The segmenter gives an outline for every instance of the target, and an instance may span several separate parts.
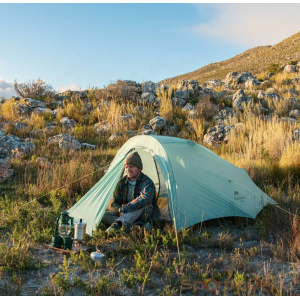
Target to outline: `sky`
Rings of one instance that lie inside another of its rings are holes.
[[[69,4],[25,4],[8,4],[0,3],[1,32],[0,45],[0,97],[8,97],[14,94],[12,85],[15,80],[20,83],[41,78],[59,92],[67,89],[82,90],[92,87],[101,88],[120,79],[127,80],[134,80],[140,83],[149,80],[154,82],[190,72],[209,64],[227,59],[256,46],[273,45],[300,31],[300,4],[235,4],[174,3],[126,4],[106,4],[102,3],[86,4],[75,3]]]

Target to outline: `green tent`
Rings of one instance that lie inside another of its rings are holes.
[[[205,220],[223,217],[235,216],[251,218],[255,218],[265,205],[277,203],[267,195],[254,184],[244,169],[239,168],[226,161],[208,149],[194,142],[178,138],[153,135],[139,135],[128,140],[120,149],[111,164],[107,172],[96,185],[69,210],[70,214],[76,220],[83,219],[87,224],[87,233],[91,234],[94,229],[100,222],[106,210],[110,205],[109,203],[117,183],[124,172],[123,161],[130,152],[137,151],[141,156],[144,168],[143,172],[151,178],[155,184],[158,197],[158,206],[161,212],[160,218],[172,221],[178,233],[183,229]]]

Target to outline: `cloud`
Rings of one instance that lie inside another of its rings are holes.
[[[211,18],[207,21],[196,25],[191,28],[191,31],[198,36],[225,40],[234,44],[249,46],[256,46],[273,45],[298,32],[300,28],[300,17],[299,19],[300,4],[216,4],[211,6],[213,13]],[[202,4],[194,4],[203,14],[203,8]]]
[[[0,78],[0,98],[10,98],[12,96],[16,96],[15,92],[14,91],[14,86],[13,82],[5,81],[4,79]]]
[[[76,91],[80,91],[81,89],[81,87],[79,85],[75,84],[71,84],[69,85],[57,88],[56,91],[59,93],[61,93],[67,90]]]

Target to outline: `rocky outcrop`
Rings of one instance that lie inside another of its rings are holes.
[[[59,148],[69,150],[73,149],[76,150],[80,150],[81,148],[80,143],[74,137],[69,134],[63,133],[64,134],[57,135],[49,138],[48,140],[48,144],[51,145],[58,145]]]
[[[35,150],[35,144],[31,143],[32,142],[27,142],[23,139],[12,135],[8,136],[4,135],[2,131],[0,138],[0,158],[3,159],[7,157],[12,157],[13,153],[13,151],[15,152],[19,152],[26,153]]]
[[[241,129],[243,125],[240,123],[237,124],[224,126],[226,125],[221,125],[210,128],[204,136],[203,143],[205,145],[212,146],[216,146],[222,143],[227,142],[228,142],[228,136],[231,131],[237,129]]]
[[[243,106],[247,105],[252,102],[252,97],[250,96],[246,96],[243,90],[241,89],[240,88],[233,96],[233,101],[232,106],[236,108],[241,111],[245,110],[244,109]]]
[[[252,72],[241,72],[235,71],[237,72],[232,72],[228,73],[224,81],[226,84],[230,84],[232,86],[236,87],[241,84],[243,84],[249,80],[253,80],[254,81],[258,80],[250,73]]]
[[[152,130],[159,134],[163,131],[166,126],[166,120],[163,118],[158,116],[154,118],[149,121],[149,125],[151,126]]]
[[[232,118],[234,118],[236,114],[234,109],[229,107],[225,107],[225,108],[221,110],[218,114],[213,117],[213,120],[219,125],[221,125],[226,122],[228,123],[230,122]]]

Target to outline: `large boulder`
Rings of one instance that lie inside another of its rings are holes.
[[[70,149],[79,150],[81,149],[80,143],[74,137],[69,134],[64,133],[62,134],[51,137],[48,139],[48,143],[49,145],[53,144],[58,145],[58,147],[63,149],[70,150]]]
[[[237,72],[232,72],[228,73],[224,81],[226,84],[230,84],[232,86],[237,86],[237,85],[245,83],[248,79],[257,79],[250,73],[252,72],[241,72],[235,71]]]
[[[261,85],[261,82],[255,78],[253,77],[250,78],[249,77],[245,83],[245,88],[250,90],[255,89]]]
[[[188,99],[188,98],[193,96],[197,96],[200,94],[201,88],[199,85],[200,84],[196,81],[191,79],[192,80],[183,80],[178,84],[176,93],[176,97],[179,98]],[[181,91],[185,91],[185,93],[179,93],[178,95],[178,90]]]
[[[190,90],[176,90],[175,92],[176,98],[180,98],[186,100],[188,100],[189,99],[191,95]]]
[[[235,114],[235,110],[234,109],[229,107],[225,107],[225,108],[221,110],[218,114],[213,117],[213,119],[216,123],[220,125],[226,122],[230,122],[231,119],[234,118]]]
[[[233,107],[237,108],[238,110],[243,111],[243,105],[248,105],[252,100],[251,95],[249,98],[249,96],[247,97],[242,89],[239,89],[233,96],[233,104],[232,102]]]
[[[166,125],[166,120],[163,118],[158,116],[154,118],[149,121],[149,125],[151,126],[152,130],[153,130],[159,134],[160,134],[162,130],[163,130]]]
[[[181,108],[185,106],[186,102],[184,99],[180,98],[173,97],[172,100],[172,105],[173,107],[177,106]]]
[[[23,139],[16,136],[11,135],[9,136],[4,135],[0,135],[0,158],[2,158],[11,157],[13,154],[13,150],[19,149],[16,151],[26,153],[35,150],[35,144],[30,142],[27,142]]]
[[[35,108],[46,108],[46,102],[44,102],[37,100],[29,98],[24,98],[20,100],[21,104],[23,102],[25,105],[34,109]]]
[[[148,92],[146,92],[141,94],[141,98],[140,102],[144,105],[154,105],[158,106],[159,104],[158,98],[155,94]]]
[[[142,89],[142,93],[149,93],[155,95],[157,95],[157,88],[158,90],[160,85],[156,83],[150,81],[146,81],[141,84]]]
[[[274,91],[268,89],[266,92],[262,91],[259,91],[257,96],[260,101],[265,100],[279,101],[281,100],[281,97]]]
[[[243,125],[240,123],[238,123],[234,125],[230,125],[224,126],[226,125],[221,125],[210,128],[204,136],[203,143],[203,144],[211,146],[216,146],[220,144],[226,142],[224,143],[228,142],[228,136],[231,131],[235,129],[241,129]]]
[[[217,88],[221,87],[224,83],[219,80],[215,79],[211,79],[209,80],[205,82],[204,81],[203,87],[206,88],[213,89],[217,87]]]

